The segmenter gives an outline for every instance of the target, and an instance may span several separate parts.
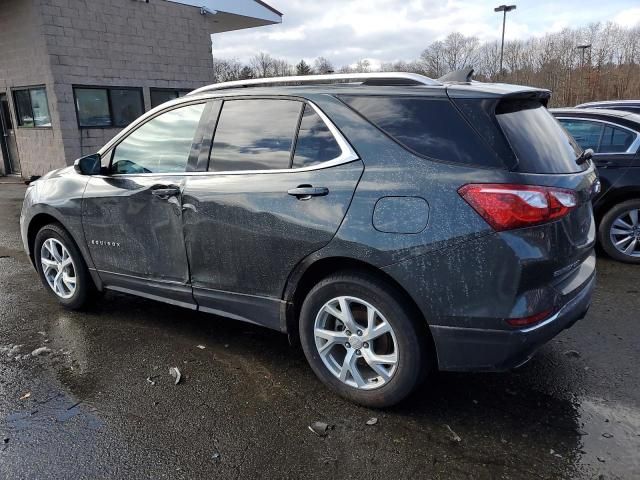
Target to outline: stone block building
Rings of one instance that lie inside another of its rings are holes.
[[[146,110],[212,81],[213,71],[211,34],[280,23],[283,14],[259,0],[0,0],[0,174],[17,174],[27,178],[71,163],[79,156],[93,152]]]

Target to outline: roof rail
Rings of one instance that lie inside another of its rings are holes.
[[[389,86],[436,86],[442,83],[422,75],[410,73],[396,72],[384,72],[382,73],[354,73],[277,77],[242,80],[219,83],[202,87],[191,92],[188,95],[196,94],[211,91],[235,88],[269,86],[292,85],[306,85],[339,83],[352,81],[359,82],[364,85]]]

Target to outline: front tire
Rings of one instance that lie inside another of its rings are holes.
[[[356,403],[373,408],[382,408],[396,404],[409,395],[418,385],[429,368],[425,336],[421,327],[412,316],[397,288],[372,275],[360,273],[345,273],[325,278],[310,291],[302,306],[300,317],[300,331],[301,343],[306,357],[314,372],[322,382],[343,397]]]
[[[600,224],[598,232],[598,238],[601,246],[610,257],[618,261],[635,264],[640,264],[640,199],[633,199],[621,203],[610,209],[604,216]]]
[[[87,304],[95,287],[88,271],[86,264],[75,243],[67,231],[58,224],[47,224],[37,233],[34,244],[34,261],[38,273],[43,284],[50,294],[61,304],[68,309],[75,310],[82,308]]]

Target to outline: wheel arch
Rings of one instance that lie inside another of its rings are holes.
[[[67,227],[64,222],[56,212],[52,212],[48,210],[42,210],[32,216],[28,223],[26,231],[28,252],[31,263],[36,269],[34,246],[36,237],[41,228],[49,224],[57,224],[67,232],[75,244],[89,270],[90,275],[96,287],[100,290],[102,289],[102,282],[99,276],[93,267],[93,262],[84,242],[79,241],[73,230]]]
[[[27,241],[29,257],[33,265],[35,266],[34,246],[37,233],[46,225],[56,223],[62,226],[68,232],[69,230],[65,228],[58,218],[47,212],[42,212],[33,216],[28,224],[27,233]]]
[[[618,204],[629,200],[640,199],[640,187],[634,186],[630,186],[625,188],[615,189],[607,193],[600,202],[599,202],[594,206],[594,210],[596,221],[599,226],[605,214]]]
[[[434,365],[437,365],[435,344],[429,328],[427,320],[417,304],[402,285],[386,272],[364,261],[346,257],[335,256],[322,258],[307,264],[293,274],[285,289],[283,297],[287,306],[285,317],[286,323],[285,327],[291,341],[295,343],[299,342],[299,334],[298,321],[303,301],[313,286],[327,276],[345,271],[362,272],[372,275],[390,284],[402,297],[402,301],[407,307],[412,317],[423,332],[426,340],[429,344],[429,350],[433,357]]]

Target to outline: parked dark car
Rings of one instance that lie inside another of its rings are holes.
[[[605,252],[618,261],[640,264],[640,115],[617,110],[591,109],[553,109],[552,112],[560,122],[574,137],[583,149],[591,148],[594,152],[593,160],[598,169],[602,185],[601,192],[594,201],[594,210],[598,231],[598,240]]]
[[[598,179],[593,165],[545,107],[550,95],[547,90],[498,84],[442,82],[411,74],[364,74],[247,81],[206,87],[146,113],[95,154],[78,160],[75,166],[52,172],[29,186],[20,220],[24,246],[46,286],[65,307],[81,308],[95,290],[114,290],[270,327],[298,339],[316,376],[344,397],[371,407],[392,405],[408,395],[430,370],[506,370],[526,362],[540,346],[586,314],[595,282],[595,230],[591,201]]]
[[[608,101],[600,101],[584,103],[576,106],[575,108],[584,109],[597,109],[618,110],[627,111],[625,112],[640,114],[640,100],[612,100]]]

